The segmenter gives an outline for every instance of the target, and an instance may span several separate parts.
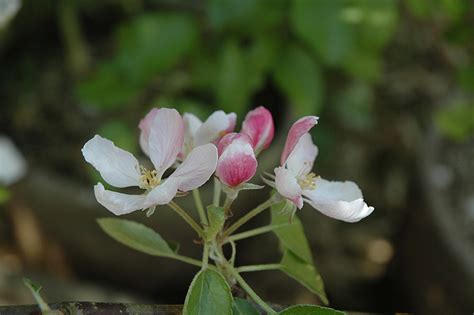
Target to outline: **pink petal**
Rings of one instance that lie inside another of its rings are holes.
[[[250,138],[244,134],[231,134],[220,140],[219,149],[221,152],[217,165],[216,174],[223,183],[231,187],[237,186],[251,179],[255,174],[257,166],[257,161],[252,147]]]
[[[177,193],[179,184],[180,184],[180,179],[170,177],[165,180],[148,193],[146,199],[145,204],[147,208],[152,206],[159,205],[168,204],[174,198]]]
[[[287,159],[291,152],[294,148],[301,137],[311,129],[318,121],[318,117],[314,116],[306,116],[301,118],[294,123],[290,129],[288,134],[284,148],[282,153],[280,162],[283,167]]]
[[[139,139],[140,145],[144,153],[148,155],[149,153],[148,144],[148,140],[152,123],[158,112],[158,108],[154,108],[149,111],[149,112],[139,123],[140,134],[140,138]]]
[[[188,191],[199,187],[206,183],[215,171],[218,157],[217,148],[212,144],[205,144],[197,147],[191,151],[183,162],[170,177],[179,179],[180,183],[178,187],[179,191]]]
[[[140,174],[138,169],[139,164],[136,158],[130,153],[115,146],[113,142],[98,135],[96,135],[87,142],[81,150],[85,160],[93,166],[101,175],[106,182],[113,186],[122,188],[123,187],[138,186]]]
[[[244,136],[241,134],[233,132],[234,133],[229,133],[225,135],[225,136],[221,138],[218,144],[218,155],[221,156],[226,147],[234,141],[234,139]],[[247,140],[250,141],[250,139]]]
[[[201,126],[197,131],[194,140],[194,146],[196,146],[213,142],[219,139],[224,135],[229,132],[233,131],[235,127],[236,119],[236,114],[234,113],[226,114],[221,110],[213,113]]]
[[[104,187],[100,182],[94,186],[94,190],[95,196],[98,202],[103,206],[116,215],[122,215],[130,213],[134,211],[139,210],[146,208],[144,204],[145,203],[146,195],[130,195],[107,190]]]
[[[297,181],[296,175],[291,170],[281,167],[277,167],[274,171],[276,176],[275,179],[275,186],[279,194],[286,198],[292,202],[300,209],[302,208],[303,204],[302,194],[302,190],[300,186]]]
[[[270,112],[264,107],[260,106],[247,114],[245,119],[243,123],[241,132],[247,134],[252,140],[252,144],[254,148],[255,152],[259,153],[262,150],[267,148],[270,144],[274,136],[274,125],[272,116]]]
[[[313,143],[311,135],[308,132],[301,137],[296,145],[290,154],[286,161],[286,167],[291,170],[298,176],[303,176],[311,172],[316,157],[318,153],[318,149]]]
[[[175,162],[178,155],[182,150],[184,139],[184,123],[179,113],[175,109],[161,108],[157,112],[152,124],[149,137],[149,150],[150,158],[157,171],[159,177],[161,177],[165,170],[167,169]]]
[[[346,181],[345,182],[329,181],[322,179],[318,179],[316,182],[316,189],[309,191],[304,191],[304,196],[308,198],[307,202],[320,212],[330,217],[347,222],[356,222],[364,218],[372,213],[374,208],[369,206],[364,202],[362,194],[358,186],[354,182]]]

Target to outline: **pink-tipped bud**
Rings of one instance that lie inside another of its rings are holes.
[[[248,135],[240,133],[231,133],[224,136],[220,141],[218,145],[219,160],[217,165],[216,174],[219,178],[221,182],[230,187],[235,187],[250,180],[255,174],[257,167],[257,161],[253,150],[251,138]]]
[[[248,135],[251,139],[254,150],[257,154],[269,146],[274,136],[274,124],[272,116],[269,110],[262,106],[260,106],[253,110],[248,113],[243,123],[241,132]]]
[[[148,144],[148,140],[150,132],[151,126],[157,114],[159,109],[157,108],[152,108],[147,114],[144,118],[140,121],[138,126],[140,130],[140,135],[139,142],[140,140],[140,145],[144,153],[149,154]]]

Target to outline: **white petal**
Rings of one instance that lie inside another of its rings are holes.
[[[214,141],[221,137],[223,133],[232,131],[232,126],[235,126],[235,114],[233,113],[227,115],[224,111],[220,110],[212,113],[205,122],[201,126],[197,131],[194,139],[195,141],[194,145],[196,146],[206,144]]]
[[[138,161],[132,154],[115,146],[113,142],[97,135],[96,135],[86,143],[82,149],[83,155],[86,161],[92,165],[101,175],[104,180],[111,185],[122,188],[123,187],[138,186],[140,173],[139,172]]]
[[[313,143],[311,135],[309,133],[305,133],[299,140],[295,147],[292,151],[286,162],[286,166],[296,174],[299,176],[308,174],[312,170],[315,159],[318,153],[318,148]]]
[[[303,205],[303,201],[301,196],[302,194],[302,190],[297,181],[296,175],[290,170],[282,167],[278,167],[274,170],[276,175],[275,180],[275,185],[277,190],[279,194],[291,201],[299,208],[301,209]]]
[[[174,109],[160,108],[157,112],[151,127],[149,138],[149,152],[150,158],[154,165],[158,173],[158,177],[161,177],[165,170],[169,168],[175,161],[183,146],[184,138],[184,123],[179,113]]]
[[[146,207],[151,207],[156,205],[160,205],[167,204],[174,198],[177,193],[179,183],[179,179],[173,178],[168,178],[161,183],[161,184],[156,187],[150,192],[147,195],[145,203]]]
[[[125,194],[107,190],[104,187],[100,182],[94,186],[94,190],[95,196],[98,202],[103,206],[116,215],[122,215],[146,208],[144,204],[145,203],[146,195],[133,195]]]
[[[183,119],[185,126],[186,135],[194,136],[199,128],[201,127],[202,123],[202,122],[198,117],[193,114],[189,113],[184,113],[183,115]]]
[[[216,147],[212,144],[207,144],[205,145],[199,146],[192,150],[183,162],[169,178],[178,178],[180,183],[178,187],[179,191],[188,191],[197,188],[207,182],[214,172],[216,168],[218,156]]]
[[[364,202],[362,194],[359,188],[354,182],[346,181],[345,182],[329,181],[322,179],[318,179],[316,182],[316,188],[311,191],[304,191],[304,195],[308,198],[307,202],[311,204],[316,209],[326,215],[333,218],[347,222],[356,222],[371,214],[374,208],[369,206]]]
[[[140,145],[143,151],[146,155],[149,155],[149,151],[148,147],[149,137],[151,126],[154,120],[159,109],[157,108],[152,108],[147,114],[139,123],[140,135],[139,139]]]
[[[183,150],[182,150],[180,158],[186,157],[189,153],[194,147],[194,140],[197,130],[201,127],[202,123],[200,119],[194,115],[189,113],[184,113],[183,118],[183,120],[185,128],[185,136]]]
[[[18,180],[25,175],[27,167],[26,162],[22,155],[10,139],[4,136],[0,136],[0,184],[8,185],[12,184]]]

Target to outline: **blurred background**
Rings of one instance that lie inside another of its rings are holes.
[[[101,177],[84,161],[79,149],[96,133],[113,140],[119,146],[143,158],[138,145],[138,121],[153,107],[175,107],[181,112],[193,112],[203,120],[215,109],[238,113],[238,127],[248,110],[263,105],[273,112],[277,131],[272,147],[261,155],[259,171],[271,171],[277,163],[289,125],[302,115],[319,115],[321,121],[313,130],[313,138],[320,151],[314,170],[323,177],[340,180],[351,179],[359,184],[367,202],[377,210],[360,223],[350,224],[330,219],[307,206],[299,213],[312,246],[316,264],[322,275],[333,307],[349,310],[380,311],[416,311],[421,313],[460,314],[474,310],[474,2],[467,0],[143,0],[72,0],[64,1],[0,0],[0,154],[0,241],[0,304],[17,304],[34,302],[20,280],[25,275],[43,286],[43,294],[49,302],[74,300],[161,303],[182,303],[196,268],[171,260],[146,256],[116,243],[100,231],[94,219],[111,215],[94,200],[92,187]],[[319,303],[316,297],[285,275],[271,271],[245,275],[264,299],[282,304]],[[171,210],[161,206],[150,219],[140,212],[127,216],[154,228],[167,239],[181,242],[181,253],[198,257],[201,247],[193,242],[194,234]],[[277,238],[267,235],[238,243],[238,264],[278,262]],[[267,197],[268,191],[244,192],[234,210],[235,217]],[[192,209],[192,197],[178,200],[187,209]],[[257,218],[254,226],[268,222],[268,213]],[[210,201],[212,186],[202,190],[204,199]]]

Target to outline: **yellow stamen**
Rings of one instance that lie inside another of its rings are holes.
[[[146,190],[151,190],[160,184],[161,180],[161,179],[157,177],[157,171],[155,170],[148,170],[144,167],[140,165],[140,174],[141,172],[140,181],[140,185],[139,187]]]
[[[310,173],[299,179],[297,181],[301,188],[307,190],[312,190],[316,188],[316,180],[320,177],[315,175],[317,174],[311,173]]]

